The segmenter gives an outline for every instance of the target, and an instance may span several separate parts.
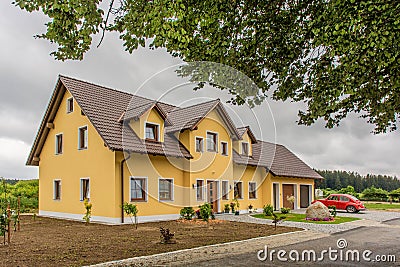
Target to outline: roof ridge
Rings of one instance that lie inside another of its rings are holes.
[[[95,86],[101,87],[101,88],[116,92],[126,94],[128,95],[137,97],[151,101],[164,104],[177,108],[180,108],[172,104],[159,101],[135,94],[130,93],[122,90],[109,87],[91,82],[90,82],[76,78],[70,77],[65,75],[59,74],[59,78],[61,78],[61,77],[73,80],[84,83],[89,84]]]
[[[214,99],[209,101],[203,102],[196,104],[181,108],[180,107],[176,107],[179,109],[175,109],[169,112],[168,113],[168,114],[178,111],[183,110],[189,108],[190,108],[201,105],[209,103],[218,101],[219,103],[220,101],[220,99],[218,98],[216,99]]]
[[[261,140],[257,139],[257,142],[267,143],[278,146],[284,147],[287,148],[285,146],[281,144],[275,143],[269,141]]]

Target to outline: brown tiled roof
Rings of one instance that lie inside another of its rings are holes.
[[[257,141],[256,137],[255,136],[251,130],[249,126],[245,126],[237,128],[240,138],[241,136],[241,139],[246,132],[247,131],[249,136],[252,141],[252,143],[256,143]]]
[[[53,122],[65,91],[69,90],[85,115],[96,129],[106,145],[111,149],[120,151],[124,149],[133,152],[167,156],[191,158],[189,151],[179,142],[172,133],[184,129],[194,129],[210,111],[216,110],[226,124],[233,140],[239,140],[247,129],[252,135],[250,128],[242,127],[237,129],[219,99],[183,108],[160,102],[86,82],[60,75],[42,121],[27,161],[27,165],[38,165],[38,161],[34,159],[39,156],[49,131],[45,123]],[[276,145],[268,142],[258,141],[253,136],[257,143],[253,144],[253,157],[244,157],[234,152],[233,158],[236,163],[265,167],[276,176],[283,176],[318,179],[322,177],[282,145]],[[123,118],[125,116],[135,118],[155,106],[168,123],[163,143],[144,141],[139,138],[130,127],[125,124]]]
[[[234,162],[238,164],[266,167],[273,175],[278,176],[301,178],[305,178],[322,179],[322,177],[283,145],[280,145],[258,140],[257,144],[253,144],[253,153],[252,157],[244,156],[234,152],[233,157]]]
[[[236,140],[240,139],[237,129],[234,124],[230,117],[227,113],[223,105],[219,99],[206,102],[171,111],[167,115],[167,117],[170,121],[172,125],[165,128],[168,133],[171,133],[188,129],[193,130],[207,115],[207,114],[213,110],[216,110],[228,128],[229,133],[230,132],[232,139]]]
[[[41,149],[48,132],[45,123],[53,121],[55,114],[54,109],[58,109],[61,100],[60,99],[65,91],[65,88],[69,90],[80,107],[89,120],[96,129],[106,145],[111,149],[121,151],[124,149],[128,151],[160,155],[191,158],[189,151],[173,136],[165,135],[163,144],[159,143],[151,143],[142,141],[133,131],[123,130],[123,125],[119,120],[122,114],[126,111],[127,107],[135,103],[145,106],[155,105],[153,100],[86,82],[60,75],[54,92],[47,109],[27,162],[28,165],[37,165],[32,159],[40,155]],[[164,103],[156,103],[165,113],[177,108],[171,105]],[[125,143],[123,146],[123,139]]]

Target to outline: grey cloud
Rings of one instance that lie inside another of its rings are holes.
[[[39,13],[29,14],[16,8],[6,1],[1,1],[0,6],[0,41],[2,45],[0,52],[0,123],[2,127],[0,131],[0,176],[13,177],[37,177],[37,168],[24,166],[26,158],[59,73],[133,93],[139,86],[154,74],[182,61],[171,57],[163,50],[140,49],[131,55],[122,49],[122,42],[116,33],[107,33],[101,47],[97,49],[98,35],[95,39],[92,50],[87,53],[83,61],[58,62],[48,55],[55,47],[44,40],[35,40],[32,36],[45,31],[44,23],[48,20]],[[370,133],[372,127],[354,115],[343,121],[338,129],[325,129],[322,120],[310,127],[296,125],[298,110],[305,108],[303,103],[285,103],[268,100],[273,113],[270,112],[267,104],[253,109],[260,121],[255,121],[252,113],[242,107],[235,107],[230,112],[238,126],[250,124],[257,136],[265,140],[284,144],[312,167],[320,169],[340,169],[356,171],[363,173],[400,174],[400,158],[397,151],[400,146],[399,132],[375,136]],[[162,93],[176,85],[184,83],[185,79],[177,78],[172,68],[151,79],[139,92],[140,95],[157,99]],[[180,105],[183,100],[212,97],[225,97],[216,89],[207,88],[193,93],[191,84],[177,89],[175,93],[165,96],[165,101]],[[261,131],[257,128],[261,125]]]

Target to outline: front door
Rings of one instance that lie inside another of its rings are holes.
[[[207,181],[207,203],[208,201],[211,205],[213,212],[217,213],[218,211],[218,183],[215,181]]]
[[[308,185],[300,185],[300,208],[307,208],[310,204],[310,199],[311,201],[310,194],[310,186]]]
[[[294,209],[294,204],[287,200],[288,196],[294,196],[294,185],[290,184],[284,184],[282,185],[283,197],[283,206],[286,208]]]

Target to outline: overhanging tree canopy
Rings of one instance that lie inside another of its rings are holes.
[[[209,61],[225,64],[242,72],[252,79],[261,90],[249,95],[247,100],[257,104],[272,87],[274,99],[304,101],[307,105],[307,111],[299,111],[299,124],[310,125],[320,118],[324,118],[327,127],[333,127],[351,112],[356,112],[373,124],[377,133],[395,130],[399,119],[400,105],[399,55],[400,25],[400,3],[395,0],[305,0],[237,1],[167,1],[129,0],[110,2],[110,9],[100,7],[100,1],[73,0],[65,1],[27,0],[16,0],[15,5],[28,11],[40,10],[52,19],[47,25],[47,32],[39,36],[59,45],[53,54],[58,60],[81,59],[92,43],[92,36],[102,30],[119,32],[125,48],[130,52],[145,44],[145,40],[150,39],[150,48],[164,47],[171,54],[188,62]],[[218,71],[214,71],[210,77],[219,76]],[[216,86],[214,80],[209,80],[210,84]],[[236,103],[243,103],[238,96]],[[239,92],[230,92],[236,95],[240,96]]]

